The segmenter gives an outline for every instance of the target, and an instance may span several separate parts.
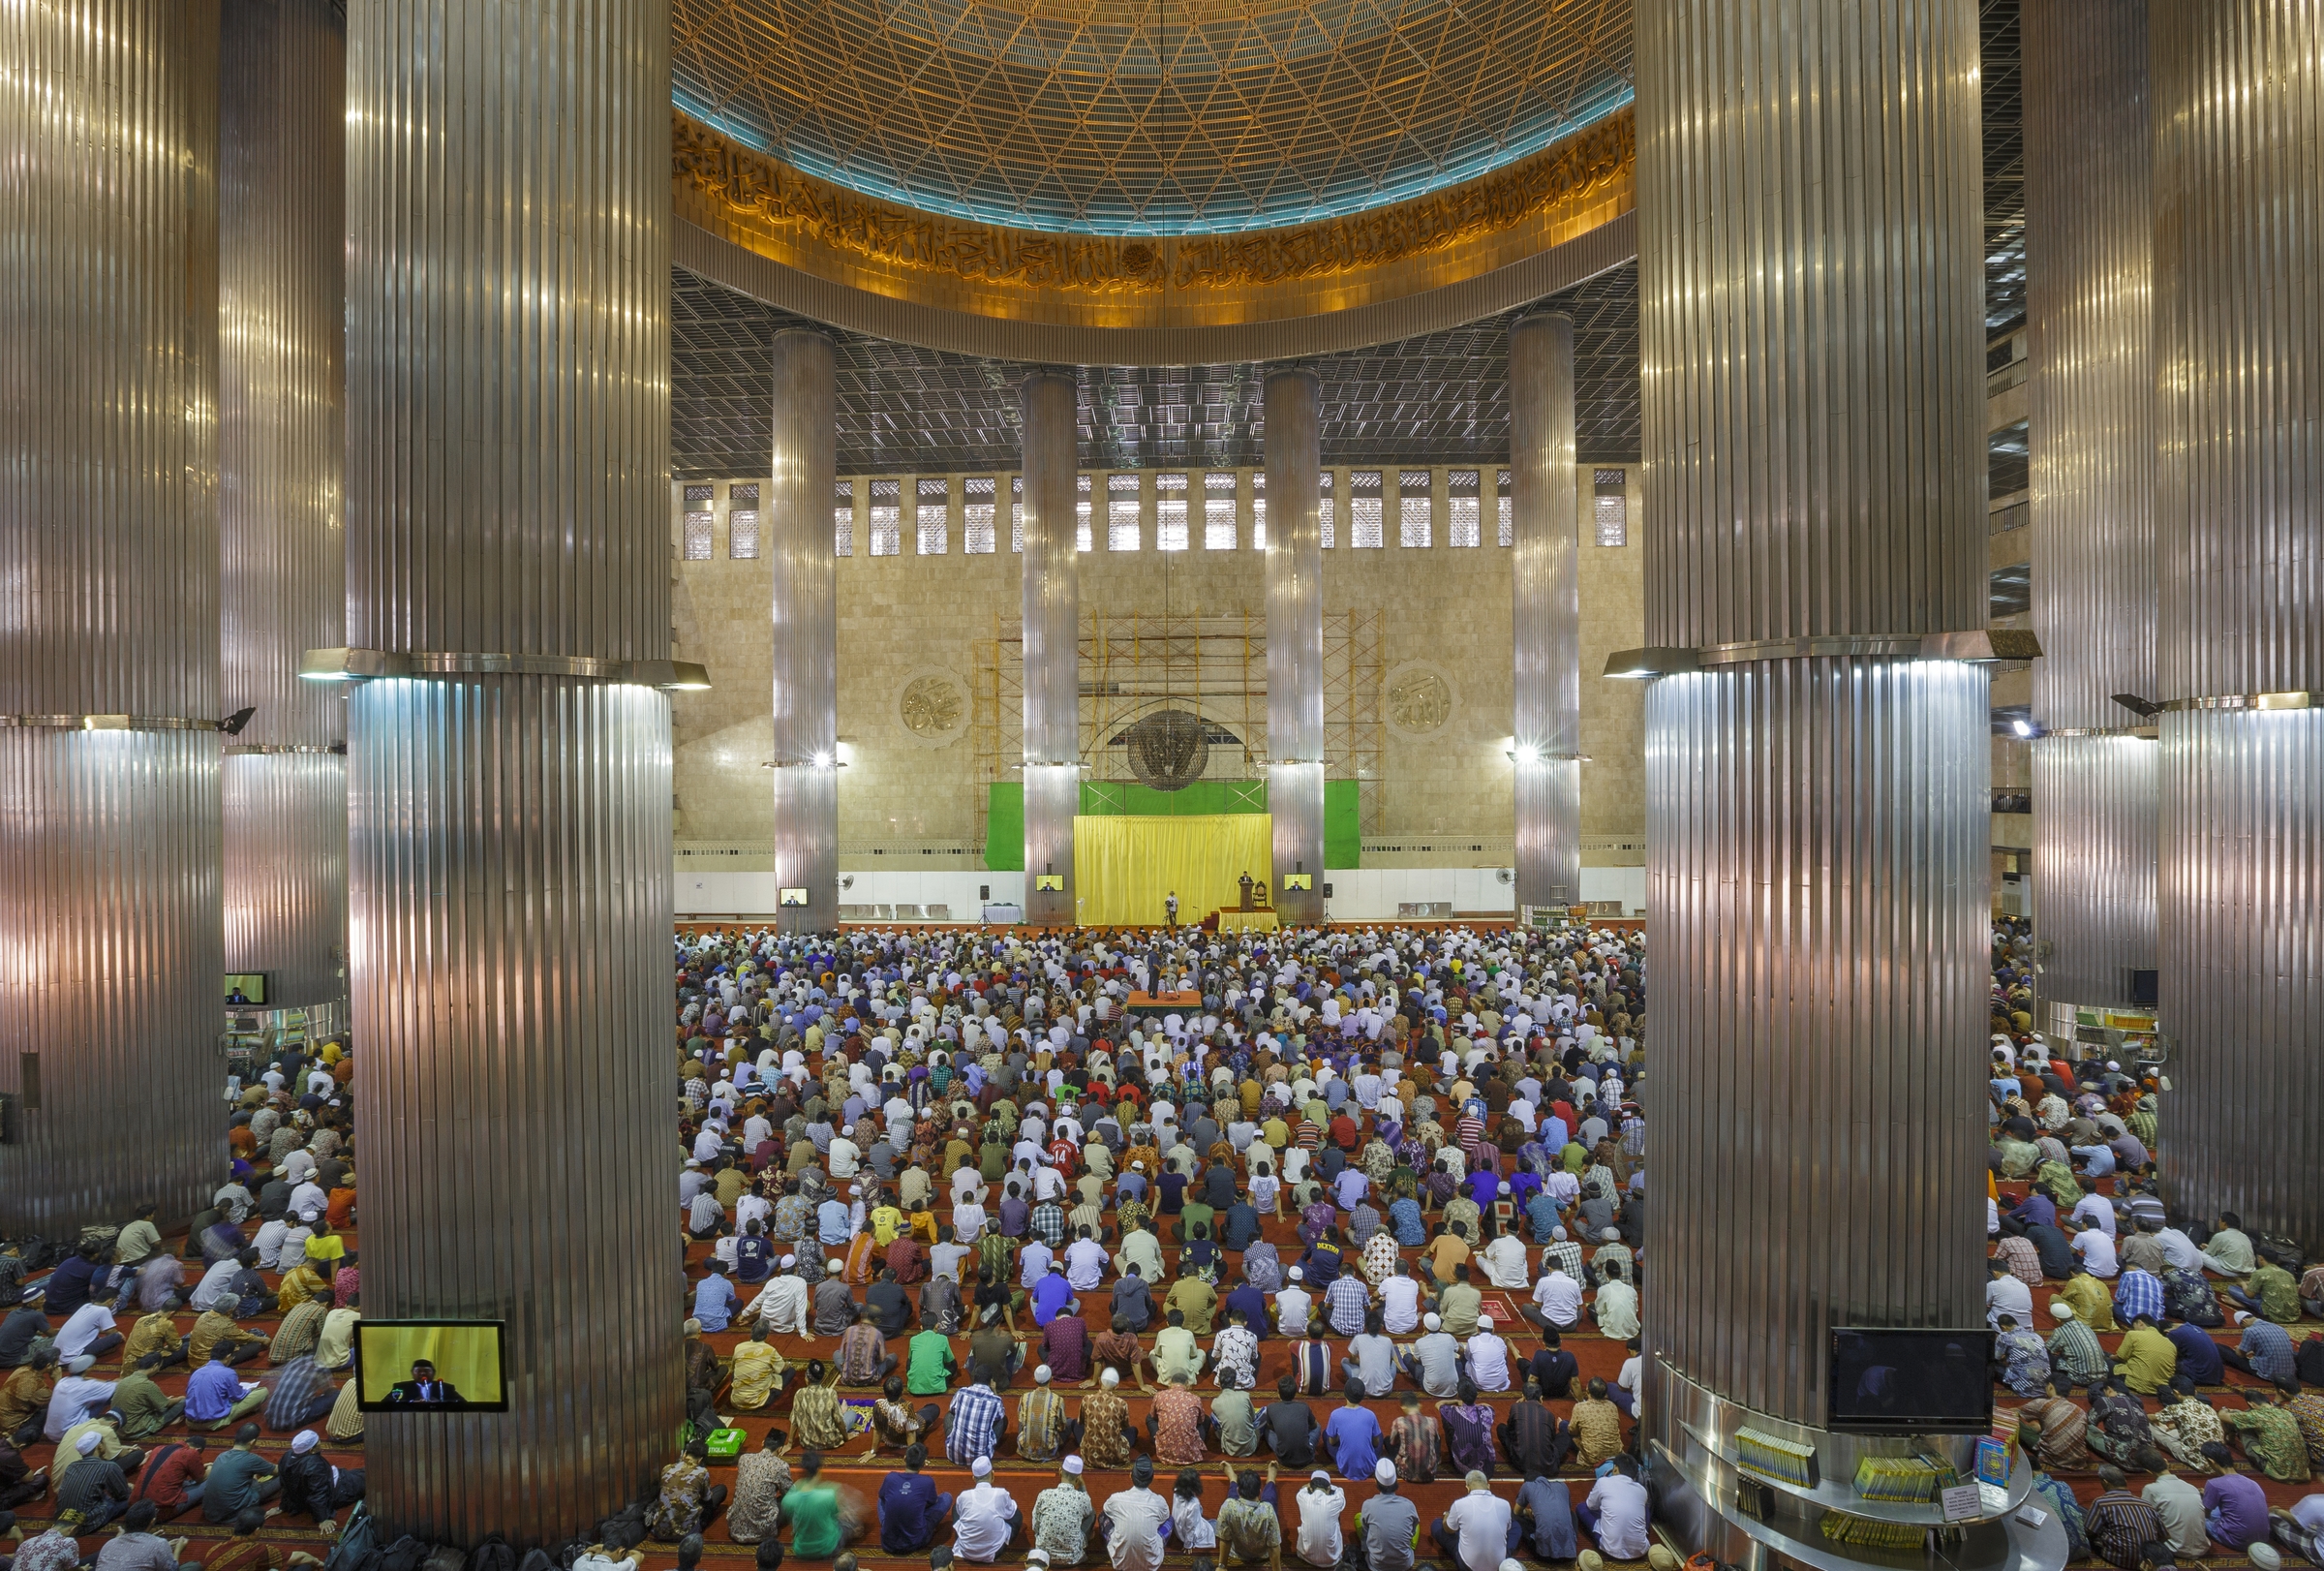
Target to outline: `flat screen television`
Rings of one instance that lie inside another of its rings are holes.
[[[508,1404],[504,1374],[505,1322],[492,1321],[395,1319],[363,1321],[357,1325],[354,1353],[360,1410],[431,1413],[505,1411]]]
[[[242,1005],[264,1006],[267,1001],[267,973],[225,973],[224,998],[229,1005]]]
[[[1834,1327],[1830,1332],[1826,1427],[1832,1431],[1859,1432],[1980,1432],[1990,1429],[1993,1409],[1992,1332],[1981,1326],[1969,1329],[1926,1329]]]

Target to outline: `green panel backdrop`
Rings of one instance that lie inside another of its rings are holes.
[[[1177,792],[1160,792],[1136,783],[1087,782],[1081,788],[1082,816],[1176,816],[1268,813],[1267,788],[1264,781],[1199,781]],[[984,862],[989,871],[1021,871],[1024,870],[1023,783],[998,781],[989,786],[988,835]],[[1326,869],[1357,868],[1361,864],[1358,783],[1352,779],[1326,782],[1325,801]]]

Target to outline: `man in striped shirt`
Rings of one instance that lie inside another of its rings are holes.
[[[954,1463],[964,1465],[979,1458],[991,1459],[996,1454],[1004,1418],[1003,1403],[989,1385],[980,1381],[962,1388],[952,1400],[945,1427],[947,1457]]]
[[[2121,1571],[2134,1571],[2147,1546],[2163,1542],[2165,1535],[2161,1521],[2154,1507],[2127,1490],[2124,1473],[2112,1464],[2102,1464],[2098,1470],[2102,1492],[2086,1512],[2086,1530],[2095,1555]]]

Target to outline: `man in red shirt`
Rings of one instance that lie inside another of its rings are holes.
[[[160,1521],[166,1522],[199,1506],[201,1500],[205,1441],[198,1435],[155,1449],[140,1471],[133,1500],[150,1500],[158,1510]]]

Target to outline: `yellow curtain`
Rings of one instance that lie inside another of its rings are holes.
[[[1164,900],[1176,890],[1181,923],[1196,923],[1214,909],[1238,907],[1241,875],[1271,884],[1271,816],[1257,814],[1197,816],[1077,816],[1075,823],[1075,874],[1080,920],[1088,925],[1160,924],[1165,918]]]

